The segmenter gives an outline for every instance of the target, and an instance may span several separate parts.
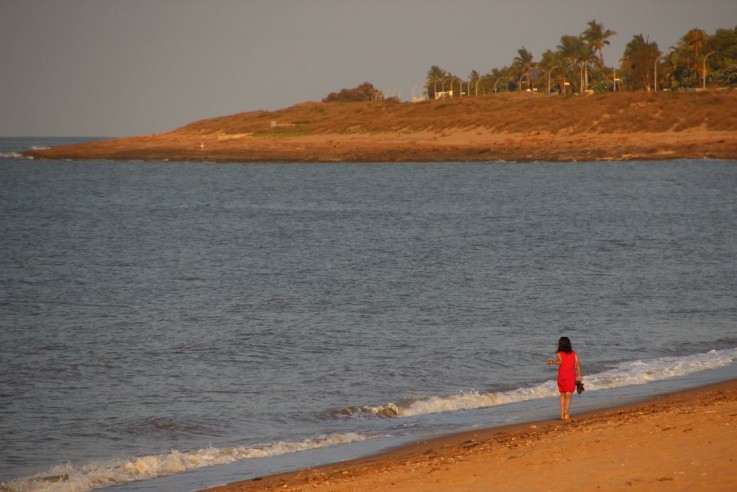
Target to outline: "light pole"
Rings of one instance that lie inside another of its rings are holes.
[[[613,92],[616,92],[617,90],[617,83],[621,81],[620,80],[616,75],[616,67],[613,67],[612,71],[613,73]],[[620,90],[621,92],[621,88],[620,86]]]
[[[522,81],[526,76],[528,80],[528,89],[530,84],[530,83],[528,74],[523,74],[519,79],[519,92],[523,91],[522,90]]]
[[[616,92],[616,80],[617,82],[616,73],[616,67],[613,67],[612,72],[613,88],[613,92]]]
[[[445,90],[444,86],[445,82],[449,80],[450,82],[450,95],[452,98],[452,92],[453,78],[448,78],[450,79],[444,79],[442,84],[441,85],[441,89],[443,93],[444,97],[445,95]]]
[[[662,55],[656,58],[654,65],[654,92],[658,92],[658,83],[657,72],[658,62],[662,57]]]
[[[550,95],[550,91],[551,81],[550,83],[551,75],[552,71],[557,68],[561,68],[560,67],[559,65],[553,67],[548,70],[547,79],[547,84],[548,82],[547,89],[547,94]]]
[[[705,55],[705,56],[702,63],[702,71],[703,75],[702,88],[706,90],[706,78],[707,74],[706,69],[706,61],[709,56],[713,54],[718,53],[718,51],[713,51]]]
[[[429,101],[429,93],[430,95],[429,87],[430,83],[428,80],[425,84],[421,84],[419,88],[424,89],[424,97],[426,97]]]
[[[440,79],[436,79],[434,82],[434,99],[438,99],[437,83],[441,81],[441,91],[443,91],[445,82],[445,81],[449,79],[444,78]]]
[[[498,82],[502,80],[502,79],[506,79],[508,77],[498,77],[500,78],[496,79],[494,86],[494,91],[496,94],[497,90],[497,86]]]
[[[580,78],[579,83],[580,81],[580,86],[579,93],[582,94],[584,93],[584,63],[582,60],[580,67]]]
[[[618,84],[619,86],[619,91],[621,91],[621,79],[616,78],[616,67],[613,72],[614,77],[614,81],[615,89]],[[628,61],[628,58],[624,57],[623,57],[618,60],[618,62],[620,65],[620,72],[624,74],[624,69],[623,69],[625,61]]]

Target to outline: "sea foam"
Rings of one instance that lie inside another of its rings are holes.
[[[210,447],[188,452],[174,450],[158,455],[132,457],[125,460],[116,460],[93,463],[81,466],[69,464],[56,466],[44,473],[6,483],[0,485],[0,490],[42,492],[81,492],[184,472],[208,466],[226,464],[241,460],[272,457],[296,452],[364,441],[378,436],[354,433],[324,435],[295,442],[280,442],[262,446],[248,446],[225,448]]]
[[[443,396],[435,396],[404,402],[344,409],[340,414],[347,415],[372,415],[383,418],[395,418],[412,417],[435,413],[482,408],[546,398],[558,396],[556,381],[550,380],[533,386],[501,392],[486,392],[470,391],[455,395]],[[640,360],[620,363],[611,369],[597,374],[585,375],[584,379],[587,392],[644,384],[682,376],[710,369],[714,369],[732,364],[737,358],[737,348],[720,351],[714,350],[705,353],[679,357],[664,357],[644,361]]]
[[[189,452],[174,450],[158,455],[132,457],[125,460],[100,462],[79,466],[69,464],[56,466],[46,472],[0,485],[1,490],[43,492],[80,492],[183,472],[214,465],[226,464],[241,460],[272,457],[295,452],[363,441],[381,436],[356,433],[323,435],[295,442],[280,442],[259,446],[246,446],[226,448],[210,447]],[[470,391],[455,395],[422,398],[400,403],[347,408],[339,413],[343,416],[372,416],[386,418],[405,418],[437,413],[490,407],[558,396],[556,381],[550,380],[533,386],[500,392],[484,392]],[[623,362],[606,371],[584,377],[587,392],[644,384],[727,366],[737,361],[737,348],[679,357],[669,357]]]
[[[21,154],[16,152],[0,152],[0,158],[6,158],[10,159],[19,158],[23,158],[25,157]]]

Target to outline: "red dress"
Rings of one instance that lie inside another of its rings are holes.
[[[562,393],[574,392],[576,388],[576,379],[575,368],[576,352],[574,351],[570,353],[560,352],[557,353],[561,356],[562,363],[558,366],[558,375],[557,382],[559,391]]]

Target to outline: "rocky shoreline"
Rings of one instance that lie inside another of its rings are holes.
[[[168,133],[90,142],[25,152],[28,157],[54,159],[98,159],[193,162],[455,162],[614,161],[692,159],[737,159],[737,91],[682,94],[614,94],[560,98],[517,94],[446,102],[430,101],[423,103],[306,103],[279,111],[243,113],[194,123]]]

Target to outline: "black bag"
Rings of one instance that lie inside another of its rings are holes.
[[[581,381],[576,381],[576,385],[577,393],[580,394],[585,390],[584,385]]]

